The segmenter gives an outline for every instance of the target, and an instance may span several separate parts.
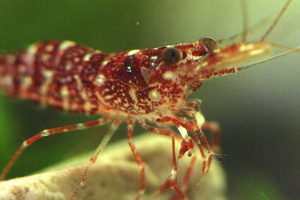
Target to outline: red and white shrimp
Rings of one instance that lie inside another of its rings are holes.
[[[243,61],[259,58],[270,53],[272,48],[272,44],[262,41],[248,43],[244,39],[227,46],[219,47],[217,42],[210,38],[204,38],[195,42],[171,45],[147,50],[134,50],[113,54],[108,54],[68,41],[52,41],[37,43],[18,53],[0,55],[0,90],[10,96],[29,99],[39,104],[51,106],[62,111],[84,113],[89,115],[102,114],[102,118],[90,122],[44,130],[25,141],[10,161],[1,175],[1,180],[5,177],[16,160],[25,148],[42,138],[50,135],[97,126],[107,123],[111,123],[110,128],[94,154],[91,158],[82,179],[81,183],[74,192],[71,200],[86,182],[91,167],[121,122],[127,121],[127,132],[129,145],[140,169],[140,188],[136,199],[140,199],[144,193],[145,183],[145,165],[134,145],[132,137],[134,123],[138,122],[147,129],[153,132],[171,137],[173,146],[172,150],[173,166],[170,175],[158,191],[173,187],[182,198],[189,199],[184,192],[186,188],[193,164],[187,173],[182,187],[177,185],[177,160],[175,156],[174,139],[180,137],[169,126],[176,126],[182,140],[179,158],[183,156],[187,151],[190,156],[194,148],[194,141],[199,149],[203,160],[202,174],[208,173],[214,154],[203,132],[204,129],[212,130],[218,139],[219,129],[215,123],[205,122],[204,117],[199,110],[199,101],[188,101],[188,96],[200,88],[205,81],[213,77],[234,73],[253,65],[239,66]],[[291,1],[288,2],[275,21],[275,25]],[[213,144],[217,150],[218,140]]]

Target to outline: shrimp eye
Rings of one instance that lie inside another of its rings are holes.
[[[214,39],[210,38],[203,38],[198,40],[199,42],[204,44],[208,50],[210,52],[214,51],[217,47],[217,43]]]
[[[168,47],[164,49],[161,54],[162,60],[164,62],[167,64],[171,64],[170,65],[178,63],[182,58],[182,53],[178,48],[172,47]]]

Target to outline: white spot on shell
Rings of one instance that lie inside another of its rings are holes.
[[[28,66],[26,70],[27,70],[27,72],[31,74],[32,73],[34,72],[34,67],[33,69],[34,64],[33,66],[35,60],[35,56],[38,49],[38,45],[34,44],[30,46],[29,47],[27,50],[26,54],[27,54],[26,58],[27,66]]]
[[[203,62],[197,65],[198,66],[194,69],[197,71],[201,69],[203,67],[207,66],[208,64],[208,62],[206,61]]]
[[[77,130],[78,129],[83,129],[87,127],[82,123],[80,123],[76,125]]]
[[[81,90],[83,87],[83,85],[80,77],[78,76],[80,75],[74,75],[74,79],[76,80],[77,85],[77,89]]]
[[[198,126],[200,127],[205,123],[205,119],[203,115],[200,111],[197,111],[195,116]]]
[[[54,73],[53,71],[43,70],[42,69],[42,73],[45,79],[45,81],[43,85],[42,85],[40,89],[41,101],[41,105],[45,105],[46,99],[46,94],[48,90],[50,83],[51,85],[53,75]]]
[[[24,141],[22,144],[23,147],[25,148],[30,145],[27,144],[27,141]]]
[[[62,97],[62,102],[63,110],[67,111],[70,110],[70,104],[69,91],[67,86],[65,85],[63,85],[60,92]]]
[[[214,53],[218,53],[222,50],[218,49],[214,49],[213,51]]]
[[[131,56],[135,54],[141,50],[132,50],[128,52],[127,55],[127,56]]]
[[[207,66],[208,64],[208,62],[206,61],[204,62],[203,63],[202,61],[201,66]]]
[[[118,98],[114,100],[114,103],[118,103],[117,104],[122,102],[122,99],[120,98]]]
[[[67,41],[64,41],[60,44],[59,49],[61,51],[63,51],[68,48],[76,45],[76,43],[71,41],[65,40]]]
[[[163,76],[164,79],[173,79],[175,76],[173,72],[168,71],[164,73]]]
[[[249,55],[254,55],[252,56],[256,55],[260,55],[263,54],[265,50],[263,49],[259,49],[251,51],[250,51]]]
[[[75,59],[74,57],[74,62],[76,63],[80,62],[80,58],[76,57]]]
[[[30,55],[34,55],[36,52],[38,48],[38,45],[34,44],[32,46],[31,44],[27,50],[27,54]]]
[[[47,62],[50,58],[50,55],[46,54],[43,54],[41,58],[42,63],[43,62]]]
[[[124,107],[128,107],[129,105],[129,103],[124,103],[123,105]]]
[[[83,60],[87,62],[88,61],[89,61],[92,55],[92,54],[89,53],[85,55],[83,59]]]
[[[150,90],[149,97],[152,101],[157,101],[161,100],[161,94],[156,90],[152,90],[151,92]]]
[[[24,87],[29,87],[32,83],[32,78],[28,76],[26,77],[25,77],[21,79],[22,81],[22,85],[26,86]]]
[[[114,97],[115,96],[109,95],[108,95],[104,97],[107,101],[108,100]]]
[[[84,92],[79,93],[81,94],[81,98],[84,100],[87,100],[88,98],[87,94]]]
[[[129,92],[129,93],[131,97],[134,101],[134,102],[138,102],[135,89],[131,88]]]
[[[188,138],[188,134],[186,129],[184,127],[180,126],[176,128],[179,130],[179,131],[183,139],[184,138]]]
[[[86,101],[84,105],[85,112],[86,111],[90,111],[92,109],[92,105],[90,101]]]
[[[69,92],[68,87],[64,85],[63,87],[62,85],[61,93],[62,97],[64,97],[69,96]]]
[[[254,45],[252,44],[248,44],[246,45],[242,45],[239,49],[239,51],[246,51],[250,50],[254,48]]]
[[[52,78],[52,77],[54,73],[53,71],[43,70],[42,73],[45,78],[48,79]]]
[[[41,132],[41,136],[44,137],[51,135],[50,134],[48,130],[45,130]]]
[[[105,60],[102,62],[102,66],[106,66],[109,62],[108,60]]]
[[[173,168],[171,171],[172,179],[174,175],[174,180],[175,178],[177,173]]]
[[[48,44],[50,45],[47,45],[45,49],[47,49],[45,50],[49,52],[53,51],[54,47],[52,44]]]
[[[67,64],[65,67],[65,70],[68,71],[72,68],[72,65],[71,64]]]
[[[99,86],[103,85],[106,80],[105,76],[102,74],[98,74],[95,81],[95,84]]]
[[[126,69],[127,72],[130,73],[132,72],[132,70],[131,66],[127,66]]]
[[[150,59],[152,60],[156,60],[157,58],[157,56],[151,56]]]

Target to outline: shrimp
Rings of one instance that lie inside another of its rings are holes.
[[[122,122],[127,122],[127,134],[129,146],[140,169],[140,187],[136,199],[141,199],[145,188],[145,164],[136,149],[133,140],[133,124],[138,121],[142,126],[152,132],[170,137],[172,141],[172,167],[170,175],[158,191],[162,191],[168,188],[174,188],[178,195],[184,199],[189,199],[185,193],[193,165],[192,163],[184,178],[183,185],[179,186],[177,182],[177,160],[187,153],[190,157],[195,150],[195,143],[203,160],[202,171],[203,175],[207,174],[214,156],[214,151],[218,152],[219,140],[219,128],[216,123],[206,122],[200,110],[200,104],[199,100],[189,101],[188,97],[200,88],[204,82],[214,77],[228,75],[295,51],[294,49],[288,51],[257,63],[244,65],[245,60],[249,62],[270,54],[274,45],[264,40],[272,30],[292,0],[289,0],[264,36],[257,42],[247,42],[246,29],[242,35],[242,39],[228,45],[210,38],[203,38],[194,42],[169,45],[152,49],[134,50],[111,54],[95,50],[71,41],[49,41],[36,43],[24,50],[13,54],[1,54],[0,59],[0,90],[11,97],[28,99],[41,105],[50,106],[60,111],[86,114],[91,115],[102,114],[101,118],[89,122],[43,130],[29,139],[25,140],[4,169],[0,179],[4,179],[16,160],[26,148],[40,139],[55,134],[84,129],[110,123],[110,127],[94,154],[90,159],[80,184],[75,190],[70,199],[74,199],[77,193],[85,184],[92,166],[96,161],[98,157]],[[215,137],[212,148],[202,131],[207,129],[212,131]],[[176,158],[174,138],[182,140],[178,158]],[[177,132],[171,129],[172,126],[177,128]]]

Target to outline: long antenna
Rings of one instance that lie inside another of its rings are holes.
[[[288,0],[284,7],[283,7],[281,11],[272,24],[264,35],[260,40],[260,42],[264,41],[267,36],[269,35],[276,25],[281,18],[284,13],[288,7],[292,0]]]
[[[290,50],[276,55],[264,60],[260,61],[261,62],[257,62],[244,66],[243,65],[243,69],[245,69],[258,65],[265,63],[278,58],[292,53],[297,52],[300,50],[300,47],[296,47],[296,48]]]
[[[248,31],[248,13],[247,0],[243,0],[242,2],[241,0],[242,11],[243,27],[242,38],[242,42],[245,42],[247,37]]]

